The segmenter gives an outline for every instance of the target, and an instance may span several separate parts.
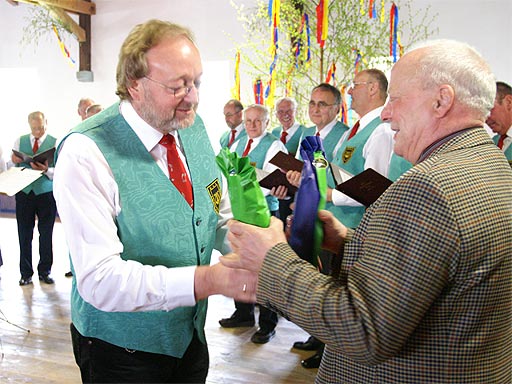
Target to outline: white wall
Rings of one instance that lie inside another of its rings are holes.
[[[34,110],[41,110],[47,114],[49,132],[59,137],[80,121],[75,108],[79,99],[87,96],[106,106],[116,101],[115,90],[115,72],[119,48],[123,40],[134,25],[152,18],[167,19],[190,27],[194,32],[203,57],[205,72],[202,83],[199,112],[204,119],[214,141],[226,129],[221,109],[228,98],[233,84],[233,62],[234,54],[232,40],[242,41],[244,32],[237,20],[236,12],[228,0],[194,0],[188,1],[166,0],[96,0],[97,14],[92,17],[92,67],[94,74],[94,83],[84,83],[76,80],[76,68],[71,67],[61,53],[55,38],[51,33],[38,44],[22,48],[20,44],[23,27],[28,24],[28,5],[20,3],[16,8],[4,0],[0,0],[0,35],[2,39],[0,54],[0,123],[0,145],[4,150],[4,157],[10,157],[10,149],[16,137],[28,131],[27,114]],[[462,40],[474,45],[490,62],[498,79],[512,83],[512,0],[414,0],[413,6],[423,8],[430,4],[433,13],[437,13],[438,37]],[[73,58],[78,59],[78,45],[74,39],[67,39],[66,44]],[[247,6],[254,4],[255,0],[245,0]],[[246,104],[252,100],[241,100]]]

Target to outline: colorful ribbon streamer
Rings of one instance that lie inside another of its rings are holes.
[[[298,68],[299,66],[299,62],[309,64],[311,59],[311,47],[310,34],[309,17],[307,13],[304,13],[302,17],[301,24],[299,28],[297,42],[295,46],[295,67]],[[306,41],[305,49],[301,49],[304,45],[303,41]]]
[[[54,24],[53,26],[52,24],[52,28],[57,38],[59,46],[63,55],[69,60],[71,66],[73,66],[75,65],[75,61],[71,56],[68,50],[61,39],[57,29]]]
[[[232,97],[237,100],[240,100],[240,52],[238,49],[237,52],[235,56],[235,77],[234,75],[235,80],[235,84],[232,90]]]
[[[330,83],[332,79],[332,85],[335,86],[336,86],[335,74],[336,70],[336,66],[334,62],[330,65],[328,72],[327,77],[326,75],[325,83]]]
[[[328,0],[320,0],[320,1],[316,8],[317,18],[317,43],[319,43],[321,48],[324,48],[325,44],[328,34]]]
[[[385,22],[385,14],[386,16],[385,7],[385,0],[381,0],[381,9],[380,22],[383,23]]]
[[[373,19],[377,17],[376,9],[376,5],[374,0],[369,0],[369,2],[368,15],[370,19]]]
[[[340,119],[344,124],[348,125],[348,109],[349,111],[348,105],[346,99],[346,86],[342,85],[341,89],[340,89],[342,100],[340,111]]]
[[[287,73],[287,75],[285,87],[285,96],[287,97],[291,97],[293,93],[292,84],[292,79],[293,81],[292,75],[294,70],[294,66],[292,65]]]
[[[275,69],[277,62],[278,57],[277,54],[274,57],[272,64],[270,65],[269,72],[269,79],[265,92],[265,96],[266,104],[269,108],[273,108],[274,104],[275,84]]]
[[[352,51],[355,52],[356,56],[356,58],[354,64],[354,73],[356,74],[359,72],[359,68],[362,60],[362,55],[359,49],[353,48],[352,47]]]
[[[397,62],[397,57],[399,53],[397,48],[398,46],[398,8],[393,1],[390,12],[390,54],[393,58],[393,62]]]
[[[263,96],[262,83],[261,79],[256,79],[253,84],[253,88],[254,94],[255,104],[259,104],[262,105],[263,103]]]

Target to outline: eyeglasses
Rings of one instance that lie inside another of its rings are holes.
[[[284,115],[291,114],[295,111],[291,109],[288,110],[277,110],[276,114],[279,115]]]
[[[348,88],[350,89],[354,89],[357,85],[370,84],[374,83],[373,82],[369,82],[370,81],[366,82],[351,82]]]
[[[194,88],[198,89],[199,85],[194,85],[190,87],[170,87],[164,84],[163,83],[153,79],[148,76],[143,77],[151,81],[164,88],[167,92],[171,93],[174,97],[178,98],[182,98],[189,94],[193,88]]]
[[[324,109],[332,106],[336,106],[340,104],[337,103],[329,104],[323,101],[319,101],[317,104],[316,102],[311,100],[309,103],[309,108],[313,108],[317,107],[321,109]]]
[[[225,114],[223,115],[228,118],[236,115],[241,113],[243,111],[241,110],[233,113],[229,113],[229,112]]]

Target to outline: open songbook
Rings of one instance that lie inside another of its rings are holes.
[[[12,196],[39,178],[43,175],[42,171],[34,170],[29,168],[17,167],[11,167],[6,171],[0,174],[0,193]]]
[[[18,157],[24,160],[22,161],[26,163],[34,162],[45,163],[46,159],[50,163],[52,162],[55,152],[56,149],[57,148],[53,147],[43,152],[39,153],[35,155],[30,155],[13,149],[12,152]]]

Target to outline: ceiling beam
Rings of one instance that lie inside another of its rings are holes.
[[[96,5],[95,3],[83,0],[6,0],[12,4],[19,3],[19,2],[37,5],[43,5],[57,7],[69,12],[76,14],[83,14],[92,15],[96,14]]]
[[[61,21],[62,24],[70,28],[71,31],[76,37],[79,42],[84,42],[86,39],[86,34],[85,30],[76,23],[65,11],[60,8],[56,7],[43,5],[56,19]]]

